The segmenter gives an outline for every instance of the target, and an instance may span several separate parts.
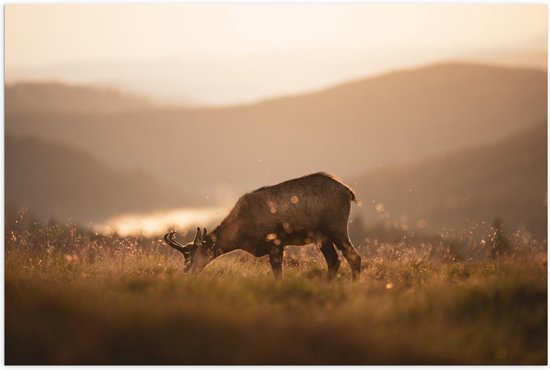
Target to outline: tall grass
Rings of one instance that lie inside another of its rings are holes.
[[[336,281],[325,282],[326,266],[321,254],[314,248],[291,248],[286,252],[283,281],[274,281],[267,260],[236,252],[220,257],[197,276],[182,275],[182,257],[162,244],[161,240],[138,237],[122,238],[115,235],[97,235],[69,225],[35,224],[32,228],[11,231],[6,237],[5,261],[6,307],[6,364],[545,364],[547,360],[547,263],[545,246],[526,237],[509,238],[513,246],[508,254],[493,259],[481,251],[490,243],[480,243],[473,249],[466,243],[439,241],[405,241],[390,243],[369,240],[359,246],[364,262],[364,269],[358,282],[351,282],[349,266],[344,262]]]

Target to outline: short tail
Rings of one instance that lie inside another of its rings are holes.
[[[361,206],[361,202],[357,199],[355,192],[347,185],[340,181],[341,184],[347,189],[349,193],[351,198],[350,200],[355,203],[359,206]]]
[[[359,201],[356,197],[356,196],[354,192],[351,188],[347,187],[347,188],[349,192],[351,197],[351,201],[352,201],[358,205],[359,206],[363,205],[362,204],[361,201]]]

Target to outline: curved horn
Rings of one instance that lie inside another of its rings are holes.
[[[172,231],[164,235],[164,241],[171,247],[177,250],[185,255],[189,253],[188,249],[185,246],[178,242],[174,239],[175,231]]]
[[[198,242],[202,241],[202,238],[201,231],[199,227],[197,227],[197,233],[193,243],[195,244],[200,243]]]

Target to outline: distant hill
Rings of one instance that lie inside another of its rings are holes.
[[[62,113],[99,114],[149,109],[156,106],[149,99],[126,93],[110,88],[103,88],[81,85],[66,84],[58,82],[27,82],[7,85],[5,89],[5,106],[8,114],[27,113],[43,114],[48,113]]]
[[[127,212],[146,212],[193,204],[178,191],[160,184],[147,175],[113,170],[83,151],[63,145],[49,143],[41,139],[31,137],[19,138],[7,133],[5,143],[5,201],[8,208],[14,210],[25,206],[37,217],[52,217],[61,221],[71,220],[83,223],[98,221]]]
[[[255,104],[214,109],[155,109],[138,112],[119,112],[108,114],[70,114],[15,111],[7,106],[6,127],[16,133],[36,135],[60,143],[67,143],[87,151],[115,168],[138,169],[166,179],[165,173],[170,170],[172,183],[203,198],[228,190],[235,199],[241,192],[294,177],[323,170],[345,177],[399,163],[416,161],[469,145],[480,145],[496,141],[547,118],[547,72],[542,70],[498,67],[472,64],[448,63],[400,71],[337,86],[320,92],[271,100]]]
[[[363,208],[356,208],[364,217],[364,221],[372,224],[388,216],[390,221],[401,222],[413,229],[424,226],[432,230],[441,226],[466,227],[469,222],[487,221],[491,223],[498,217],[502,218],[508,230],[513,232],[520,224],[539,237],[546,238],[547,216],[547,124],[543,123],[499,142],[495,144],[457,151],[446,155],[416,163],[365,173],[349,181],[363,204]]]
[[[548,62],[547,59],[547,53],[546,49],[537,49],[539,50],[521,51],[506,51],[496,52],[492,51],[471,56],[470,58],[476,60],[481,63],[497,63],[501,65],[511,66],[519,66],[543,69],[547,69]]]

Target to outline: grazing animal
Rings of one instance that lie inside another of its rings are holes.
[[[273,272],[277,279],[282,278],[282,268],[283,250],[286,245],[302,245],[317,242],[328,266],[328,279],[334,279],[341,262],[335,247],[339,249],[350,265],[352,272],[352,279],[356,279],[361,269],[361,258],[350,241],[348,234],[348,219],[352,201],[357,202],[354,192],[347,186],[330,174],[321,172],[283,182],[279,184],[260,188],[241,197],[229,214],[212,233],[202,232],[199,227],[194,241],[185,245],[175,241],[175,231],[165,234],[164,239],[168,245],[182,253],[185,258],[185,272],[199,272],[211,261],[221,255],[240,248],[258,257],[268,255]]]

